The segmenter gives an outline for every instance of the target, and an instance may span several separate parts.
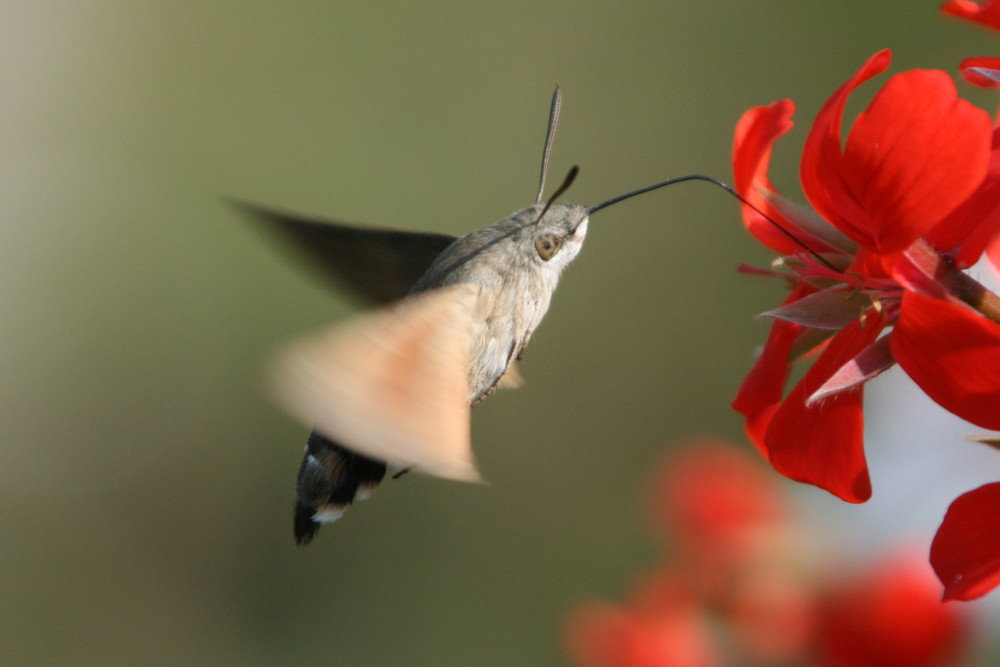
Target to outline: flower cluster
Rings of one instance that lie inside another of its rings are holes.
[[[720,667],[724,665],[778,665],[939,667],[956,663],[968,647],[968,618],[959,607],[940,605],[935,577],[922,557],[905,551],[864,567],[843,568],[843,554],[831,549],[818,552],[815,539],[806,539],[773,478],[753,458],[731,446],[713,439],[689,442],[678,455],[668,458],[651,480],[648,510],[655,531],[666,539],[669,556],[637,584],[629,602],[623,605],[594,601],[575,610],[565,625],[566,648],[577,664],[587,667]]]
[[[1000,299],[963,271],[985,256],[1000,261],[996,231],[1000,228],[1000,133],[986,112],[959,98],[951,77],[941,70],[913,70],[891,76],[855,120],[845,141],[841,135],[844,107],[855,88],[889,68],[891,52],[877,52],[830,97],[817,116],[804,145],[799,177],[811,211],[783,199],[766,175],[773,142],[791,128],[794,105],[789,99],[748,110],[737,125],[733,156],[736,188],[751,205],[743,208],[747,230],[782,257],[767,273],[788,280],[792,290],[781,306],[763,315],[775,320],[762,352],[741,386],[732,406],[745,416],[748,435],[778,471],[794,480],[814,484],[849,502],[865,502],[872,490],[864,453],[862,403],[864,383],[897,363],[933,401],[979,427],[1000,431]],[[997,482],[969,492],[953,503],[931,549],[931,561],[944,586],[944,599],[973,599],[1000,584],[1000,486]],[[941,9],[1000,27],[1000,3],[951,0]],[[1000,85],[1000,59],[973,58],[961,64],[966,79],[986,85]],[[809,355],[816,358],[802,378],[785,394],[794,362]]]

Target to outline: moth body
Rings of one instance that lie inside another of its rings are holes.
[[[412,294],[465,282],[475,287],[477,296],[474,315],[471,322],[468,380],[470,405],[477,403],[493,389],[515,359],[521,358],[532,334],[545,315],[562,271],[579,253],[587,232],[588,216],[586,207],[570,204],[550,207],[539,220],[543,207],[536,205],[517,212],[509,217],[459,238],[441,253],[412,288]]]
[[[589,217],[587,208],[578,204],[550,206],[534,205],[454,240],[431,259],[426,269],[398,304],[387,306],[390,311],[458,289],[468,298],[459,326],[463,327],[461,395],[468,407],[476,404],[489,394],[522,356],[531,336],[546,313],[563,269],[578,255],[586,236]],[[336,522],[351,503],[368,498],[388,472],[406,471],[411,466],[404,458],[392,460],[391,465],[368,449],[362,452],[357,442],[368,437],[366,432],[359,436],[326,431],[318,417],[316,427],[310,435],[297,478],[293,530],[299,544],[309,543],[322,523]],[[326,344],[307,354],[306,364],[321,365]],[[329,402],[329,391],[311,389],[306,397],[319,396]],[[342,391],[346,380],[336,379],[334,390]],[[425,470],[432,467],[424,461],[411,464]],[[312,372],[312,368],[298,371],[299,379]],[[398,377],[406,375],[404,368],[396,367]],[[383,389],[382,399],[393,392]],[[369,391],[357,387],[358,392],[367,395]],[[301,397],[291,402],[302,405]],[[338,427],[344,417],[335,418]],[[380,331],[375,342],[382,343]],[[361,340],[354,349],[360,352]]]

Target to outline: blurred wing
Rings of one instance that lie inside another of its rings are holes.
[[[320,334],[298,342],[279,355],[273,376],[273,390],[278,402],[294,416],[349,449],[371,458],[442,477],[471,481],[479,479],[471,449],[468,374],[471,321],[476,299],[476,288],[462,284],[425,292],[377,311],[357,316]]]
[[[455,237],[443,234],[410,232],[395,230],[359,227],[281,213],[241,202],[232,202],[235,206],[303,251],[324,278],[352,292],[355,296],[374,304],[387,303],[404,297],[437,256],[454,241]]]

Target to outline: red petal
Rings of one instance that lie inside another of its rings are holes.
[[[977,3],[970,0],[949,0],[940,7],[942,12],[973,21],[1000,30],[1000,4],[994,0],[988,0],[981,3]]]
[[[752,108],[743,114],[736,128],[733,151],[734,181],[736,190],[762,211],[787,228],[795,227],[770,202],[764,193],[777,193],[767,176],[772,143],[793,126],[791,118],[794,112],[794,103],[790,100],[783,100],[770,105]],[[751,208],[743,206],[743,214],[746,227],[758,240],[781,254],[789,254],[802,249],[765,218]]]
[[[848,188],[843,182],[839,167],[841,159],[841,130],[843,110],[850,93],[863,82],[887,69],[891,61],[891,51],[885,49],[875,54],[859,69],[857,73],[830,97],[819,113],[808,136],[804,147],[800,171],[800,176],[805,194],[817,212],[859,243],[872,247],[871,236],[864,230],[859,231],[846,221],[863,218],[863,211],[853,198]]]
[[[962,495],[951,504],[931,546],[930,557],[931,564],[945,588],[943,600],[969,600],[981,597],[1000,584],[1000,483],[991,483]]]
[[[889,54],[885,50],[874,57],[831,98],[820,113],[805,145],[802,167],[803,186],[813,206],[843,232],[870,249],[885,253],[899,251],[932,229],[981,185],[989,162],[992,131],[989,115],[958,98],[950,76],[938,70],[916,70],[893,76],[855,122],[843,153],[840,144],[840,128],[844,104],[853,88],[888,66]]]
[[[1000,128],[996,128],[993,132],[991,143],[991,153],[987,175],[977,190],[957,209],[950,214],[928,234],[927,238],[935,247],[946,252],[955,251],[955,264],[960,268],[966,268],[976,263],[991,239],[1000,227]]]
[[[794,480],[814,484],[849,502],[864,502],[871,496],[871,486],[864,455],[863,440],[862,387],[845,391],[824,400],[807,405],[807,400],[841,367],[874,342],[885,325],[881,317],[869,315],[863,327],[857,319],[835,336],[811,368],[788,396],[774,415],[767,432],[765,442],[770,459],[776,470]]]
[[[805,329],[799,325],[779,319],[773,324],[762,352],[741,385],[732,407],[746,417],[746,430],[749,438],[763,453],[767,454],[764,439],[771,417],[780,404],[791,367],[790,353],[794,344]],[[795,288],[784,303],[791,303],[814,291],[813,287],[803,283]]]
[[[988,88],[1000,87],[1000,58],[990,57],[971,57],[962,61],[959,66],[961,72],[966,81],[978,86]]]
[[[987,113],[958,98],[954,83],[949,75],[939,70],[915,70],[896,75],[889,80],[865,112],[859,115],[849,135],[842,165],[843,178],[865,212],[868,228],[881,252],[886,253],[901,250],[926,233],[969,197],[982,183],[989,163],[992,138],[992,123]]]
[[[891,348],[894,358],[927,395],[947,410],[983,428],[1000,431],[1000,326],[967,307],[946,302],[908,291],[903,298],[899,317],[892,335]]]

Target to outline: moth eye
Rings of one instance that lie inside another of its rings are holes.
[[[544,261],[548,261],[557,254],[561,247],[562,243],[562,239],[557,235],[550,233],[545,233],[536,238],[535,245],[536,250],[540,258]]]

